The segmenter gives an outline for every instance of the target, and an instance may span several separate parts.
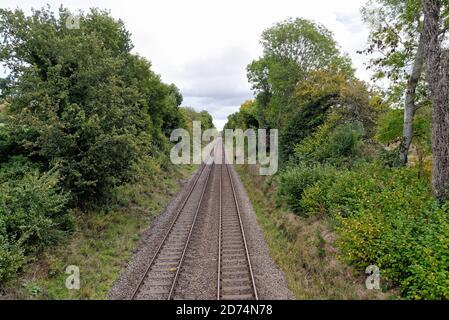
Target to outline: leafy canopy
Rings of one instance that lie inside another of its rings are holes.
[[[179,91],[174,85],[165,85],[151,69],[151,62],[130,52],[133,46],[128,32],[121,21],[112,19],[107,11],[92,9],[87,13],[80,13],[80,29],[67,29],[65,22],[71,12],[61,7],[57,15],[48,7],[34,11],[28,17],[20,10],[11,11],[0,8],[0,62],[7,66],[10,73],[1,82],[1,93],[7,104],[8,118],[0,136],[6,139],[0,142],[0,147],[12,155],[23,154],[40,163],[46,168],[57,168],[61,175],[61,182],[67,191],[71,191],[77,204],[100,199],[115,185],[126,182],[130,177],[133,164],[142,156],[152,154],[168,145],[166,135],[181,124],[181,117],[178,108],[183,99]]]
[[[258,113],[258,119],[262,126],[277,127],[281,126],[288,117],[285,109],[290,107],[292,95],[297,85],[306,79],[311,72],[319,70],[345,74],[349,76],[353,75],[350,59],[346,56],[341,55],[340,51],[330,31],[321,25],[304,19],[297,18],[283,21],[264,31],[260,42],[263,48],[263,56],[257,60],[253,61],[247,68],[249,81],[256,94],[256,100],[260,109]]]

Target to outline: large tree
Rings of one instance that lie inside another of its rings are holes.
[[[56,15],[50,8],[42,8],[27,16],[20,10],[13,11],[0,9],[0,60],[9,70],[8,76],[0,82],[2,98],[7,102],[9,136],[14,137],[15,151],[41,163],[46,169],[59,168],[63,185],[71,191],[78,203],[99,198],[115,185],[127,181],[133,164],[144,155],[150,155],[153,150],[163,144],[164,136],[172,127],[176,128],[181,120],[177,108],[183,99],[176,87],[165,85],[151,69],[151,64],[145,59],[131,53],[132,45],[129,33],[121,22],[110,17],[108,12],[95,9],[80,15],[79,29],[69,29],[65,23],[71,13],[62,7]]]
[[[433,107],[432,122],[432,140],[433,166],[432,183],[435,196],[441,199],[447,199],[449,194],[449,52],[444,43],[445,35],[448,29],[448,5],[447,1],[437,0],[423,0],[424,16],[424,34],[425,38],[428,70],[427,75]]]
[[[258,108],[258,118],[262,127],[280,128],[288,119],[288,115],[292,110],[292,99],[295,88],[299,83],[305,80],[311,71],[324,70],[332,72],[353,75],[350,59],[342,55],[330,31],[321,25],[304,19],[297,18],[283,21],[264,31],[260,42],[263,48],[263,56],[257,60],[253,61],[247,68],[249,81],[255,91]]]
[[[376,71],[374,77],[378,79],[389,79],[391,86],[389,92],[390,101],[394,104],[402,105],[404,110],[403,117],[403,135],[400,146],[400,152],[402,163],[407,164],[409,150],[413,140],[414,132],[413,127],[414,117],[418,109],[428,102],[425,87],[423,72],[425,67],[423,27],[423,16],[421,0],[369,0],[362,10],[363,18],[370,28],[369,45],[365,53],[373,54],[370,67]]]

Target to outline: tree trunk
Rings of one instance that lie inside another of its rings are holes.
[[[432,103],[433,104],[432,127],[432,142],[433,162],[432,183],[434,194],[438,199],[447,199],[448,195],[449,171],[449,73],[449,54],[442,49],[442,39],[440,30],[441,0],[423,0],[424,16],[424,34],[426,38],[427,72],[427,80],[429,84]]]
[[[413,119],[417,108],[416,103],[416,89],[418,85],[422,72],[424,61],[424,41],[423,32],[421,32],[412,70],[410,77],[407,83],[407,87],[405,100],[404,117],[403,139],[400,148],[400,152],[401,160],[405,166],[408,162],[408,155],[410,147],[412,142],[413,136]]]

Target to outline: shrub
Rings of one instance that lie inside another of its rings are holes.
[[[371,265],[377,265],[381,271],[381,278],[399,286],[404,297],[412,299],[449,299],[449,204],[439,204],[433,199],[428,181],[419,178],[419,170],[411,168],[385,168],[381,164],[360,164],[351,170],[343,169],[338,170],[329,166],[317,165],[309,167],[304,165],[288,169],[280,176],[280,187],[281,195],[291,209],[302,216],[329,215],[335,219],[338,237],[337,244],[341,258],[362,270]]]
[[[301,210],[303,216],[313,216],[317,215],[322,216],[327,214],[326,198],[326,194],[327,184],[318,182],[310,186],[303,191],[303,195],[299,200],[298,204]]]
[[[329,156],[335,159],[340,157],[344,158],[355,157],[359,155],[360,146],[362,145],[362,138],[363,130],[361,126],[357,124],[351,123],[347,123],[336,127],[329,138],[328,151]]]
[[[299,164],[301,165],[289,168],[280,175],[279,180],[279,197],[285,199],[287,205],[297,214],[307,216],[308,212],[303,210],[301,200],[305,191],[319,181],[328,179],[336,174],[336,169],[331,166],[320,165],[308,166],[304,164]]]
[[[381,167],[363,164],[358,166],[364,170],[366,174],[360,181],[360,172],[351,171],[346,169],[338,169],[330,165],[309,165],[302,164],[287,170],[280,175],[280,179],[279,196],[285,199],[288,206],[296,213],[305,216],[310,216],[318,214],[337,214],[345,216],[360,209],[360,204],[373,192],[378,192],[382,187],[376,179],[372,175],[381,175]]]
[[[319,127],[315,133],[303,140],[300,144],[295,147],[295,155],[300,161],[311,162],[327,163],[336,165],[351,164],[359,157],[362,144],[363,128],[358,124],[349,122],[342,124],[337,124],[339,118],[335,116],[331,116],[328,121]]]
[[[72,230],[74,224],[72,214],[65,209],[69,198],[68,194],[61,192],[58,188],[58,176],[56,172],[49,172],[42,174],[30,164],[23,159],[14,159],[9,163],[0,166],[0,282],[16,272],[26,261],[28,255],[36,252],[44,247],[52,244]]]
[[[415,254],[410,253],[412,258],[409,272],[405,278],[401,281],[404,293],[407,297],[417,299],[449,299],[449,211],[447,205],[443,206],[438,206],[427,213],[423,213],[416,222],[418,227],[416,233],[420,236],[414,238],[415,240],[410,248]]]
[[[396,148],[391,150],[382,149],[379,155],[379,159],[382,164],[387,167],[401,167],[404,165],[403,162],[400,157],[400,152],[399,148]]]
[[[349,206],[351,214],[346,216],[337,216],[337,231],[339,235],[338,244],[342,258],[350,263],[363,269],[370,265],[376,265],[380,268],[382,277],[398,285],[405,297],[415,299],[449,299],[449,218],[447,206],[434,203],[427,182],[419,179],[416,171],[408,168],[384,170],[382,175],[374,169],[374,173],[367,179],[369,166],[358,172],[347,175],[343,180],[349,176],[353,178],[354,192],[347,197],[335,196],[337,190],[341,190],[342,183],[337,181],[329,190],[334,190],[333,195],[327,194],[327,198],[335,201],[329,207]],[[372,187],[365,190],[367,185]]]
[[[12,244],[8,241],[4,237],[5,230],[0,230],[0,281],[2,281],[9,278],[16,273],[19,268],[26,262],[25,256],[22,248],[16,244]]]
[[[338,243],[342,256],[351,263],[362,268],[372,264],[376,265],[380,268],[382,277],[391,280],[400,287],[404,297],[415,299],[449,299],[449,250],[448,246],[449,236],[448,210],[440,207],[430,208],[417,210],[415,214],[410,212],[384,213],[373,210],[365,210],[354,216],[342,219],[338,231],[340,237]]]
[[[8,115],[3,124],[5,128],[0,131],[0,152],[26,155],[47,168],[56,169],[60,172],[61,185],[72,194],[73,205],[102,204],[115,186],[128,183],[133,165],[144,155],[153,155],[153,150],[167,148],[167,135],[182,124],[178,107],[182,101],[182,96],[176,86],[163,83],[158,75],[153,72],[149,61],[133,53],[130,35],[121,21],[113,19],[106,10],[92,9],[86,13],[79,12],[80,32],[67,32],[66,28],[60,28],[71,13],[62,6],[57,14],[48,8],[33,11],[30,17],[20,10],[13,11],[0,9],[1,32],[0,47],[5,48],[0,56],[0,61],[8,66],[17,77],[6,77],[1,85],[2,96],[8,101]],[[201,116],[209,121],[207,111]],[[8,160],[0,157],[0,162]]]

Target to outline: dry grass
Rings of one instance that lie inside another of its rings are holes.
[[[332,230],[332,219],[325,218],[303,219],[283,209],[281,205],[276,205],[276,187],[273,181],[267,178],[256,175],[254,168],[247,166],[237,168],[255,209],[260,224],[268,243],[271,255],[279,266],[285,273],[289,287],[298,299],[381,299],[396,298],[394,292],[385,293],[378,291],[367,290],[365,286],[366,277],[338,260],[338,252],[334,245],[336,235]]]

